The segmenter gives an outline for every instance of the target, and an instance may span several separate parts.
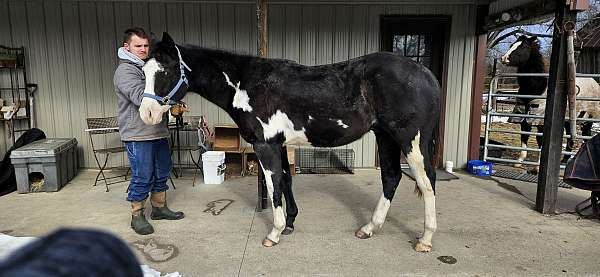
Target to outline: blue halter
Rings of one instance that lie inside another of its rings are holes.
[[[180,71],[180,78],[174,88],[170,91],[168,95],[161,97],[154,94],[144,92],[143,97],[151,98],[156,100],[163,105],[167,104],[172,105],[178,104],[183,102],[180,101],[175,101],[171,99],[176,93],[180,88],[183,83],[189,86],[189,84],[185,74],[185,69],[191,72],[191,70],[188,66],[183,60],[181,56],[180,52],[177,46],[175,46],[178,54]]]

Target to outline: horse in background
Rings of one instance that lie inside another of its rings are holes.
[[[145,96],[140,107],[140,116],[147,125],[160,122],[168,104],[181,100],[188,90],[199,94],[228,113],[239,128],[241,136],[253,146],[264,174],[273,212],[273,227],[261,244],[268,248],[280,242],[280,235],[292,233],[298,210],[292,192],[292,179],[286,152],[282,148],[288,144],[330,147],[345,145],[360,138],[371,129],[375,133],[381,164],[382,193],[370,222],[358,229],[354,235],[361,239],[369,238],[382,227],[397,187],[402,176],[400,158],[404,153],[416,179],[417,192],[423,196],[425,211],[424,234],[414,246],[416,251],[429,252],[432,248],[431,239],[437,227],[434,194],[436,175],[433,164],[440,113],[440,87],[434,75],[425,67],[407,58],[388,53],[375,53],[334,64],[315,66],[304,66],[288,60],[268,59],[187,45],[177,45],[169,35],[164,32],[162,40],[152,47],[149,60],[143,68],[146,78]],[[281,208],[285,197],[286,209]]]
[[[535,36],[520,36],[511,46],[507,52],[502,56],[501,61],[504,65],[517,67],[517,73],[547,73],[548,69],[545,60],[540,52],[540,46],[539,39]],[[519,87],[517,94],[522,95],[538,95],[542,96],[547,94],[548,81],[548,77],[540,77],[518,76],[517,80]],[[513,113],[544,116],[546,99],[535,99],[517,98],[517,103]],[[579,97],[600,97],[600,87],[594,79],[590,78],[577,78],[576,83]],[[579,118],[600,118],[600,108],[597,102],[591,101],[578,101],[576,105]],[[532,126],[536,126],[538,133],[543,133],[543,119],[515,117],[510,117],[508,122],[520,124],[522,131],[531,132]],[[579,123],[582,125],[582,134],[586,136],[591,135],[592,122]],[[518,163],[514,167],[522,167],[521,162],[525,160],[527,156],[527,151],[522,150],[518,159]],[[527,147],[527,145],[530,135],[526,134],[521,134],[521,147]],[[571,152],[572,138],[568,138],[566,150]],[[540,136],[536,136],[537,146],[541,147],[543,138]],[[565,128],[568,135],[570,135],[570,122],[566,121]],[[567,155],[563,159],[564,163],[570,157]],[[538,166],[533,170],[537,172]]]

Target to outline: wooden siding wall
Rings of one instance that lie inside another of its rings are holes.
[[[596,74],[600,74],[600,49],[596,48],[597,49],[591,48],[585,48],[587,49],[582,49],[577,59],[577,72],[580,73]],[[595,78],[598,80],[599,78]]]
[[[166,3],[162,1],[52,1],[30,0],[26,1],[0,0],[0,44],[26,47],[28,71],[31,82],[39,84],[39,89],[35,94],[35,122],[37,127],[45,131],[48,137],[75,137],[79,142],[81,164],[86,167],[95,167],[88,135],[83,131],[86,127],[85,117],[115,116],[116,104],[112,83],[114,70],[117,64],[116,50],[121,44],[121,32],[128,27],[135,25],[159,35],[164,31],[169,32],[178,43],[187,43],[233,50],[245,53],[256,53],[256,38],[255,1],[245,1],[220,3],[184,1]],[[357,2],[350,4],[320,3],[302,4],[278,1],[269,5],[269,56],[294,60],[307,65],[323,64],[341,61],[379,50],[379,22],[381,14],[416,15],[451,15],[452,19],[448,54],[446,119],[444,149],[444,159],[454,161],[457,166],[466,164],[475,37],[474,32],[475,6],[467,0],[451,4],[435,4],[431,1],[424,4],[396,4]],[[210,123],[228,123],[232,120],[214,105],[196,95],[188,95],[187,101],[193,109],[191,115],[206,115]],[[369,133],[362,139],[347,146],[356,151],[356,167],[374,167],[375,141],[373,133]],[[0,141],[0,154],[4,152],[11,142],[4,136]],[[112,165],[126,164],[126,156],[122,155],[110,161]],[[98,142],[102,144],[118,143],[118,138],[114,137]],[[194,138],[192,134],[185,134],[184,143],[192,142]]]

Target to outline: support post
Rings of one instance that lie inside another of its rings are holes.
[[[544,138],[541,155],[541,167],[538,182],[536,200],[536,210],[544,214],[551,214],[555,213],[558,187],[562,145],[562,140],[566,107],[567,99],[567,36],[564,34],[565,24],[572,24],[569,22],[575,22],[577,13],[576,11],[571,11],[564,0],[556,0],[555,29],[553,35],[547,98],[544,122]]]
[[[482,100],[483,92],[485,89],[485,85],[486,67],[485,58],[487,50],[487,36],[484,34],[478,36],[476,41],[477,47],[475,61],[475,70],[473,78],[473,85],[471,111],[470,136],[468,158],[470,160],[478,160],[479,158],[480,141],[481,131],[481,122]]]
[[[257,17],[258,25],[257,23],[258,29],[258,56],[265,58],[267,55],[267,12],[268,14],[267,7],[267,0],[257,0]]]
[[[265,58],[267,55],[267,0],[257,0],[256,5],[257,10],[258,42],[257,40],[258,48],[258,56]],[[263,174],[262,167],[258,170],[257,193],[258,197],[256,211],[260,212],[267,207],[267,191],[264,173]]]

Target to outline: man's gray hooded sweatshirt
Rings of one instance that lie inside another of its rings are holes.
[[[164,118],[158,125],[146,125],[142,120],[139,114],[139,107],[141,104],[145,87],[145,76],[141,67],[146,63],[132,53],[121,47],[117,50],[120,63],[115,72],[114,79],[114,85],[118,100],[118,123],[120,136],[123,141],[143,141],[152,140],[169,137],[169,133],[167,125],[168,120]]]

